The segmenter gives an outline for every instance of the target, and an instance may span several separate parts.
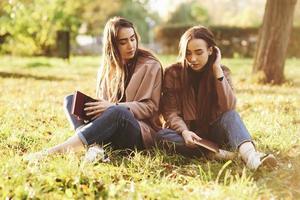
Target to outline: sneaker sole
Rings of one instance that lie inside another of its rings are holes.
[[[278,164],[276,158],[271,154],[269,154],[267,155],[261,159],[261,166],[265,166],[269,168],[273,168],[277,166]]]

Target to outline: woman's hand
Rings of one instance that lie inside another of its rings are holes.
[[[182,135],[187,146],[191,148],[196,148],[197,146],[194,141],[200,141],[201,139],[197,134],[191,131],[187,130],[186,130],[182,132]]]
[[[99,100],[95,102],[91,102],[85,103],[86,108],[85,106],[84,111],[85,111],[87,116],[94,116],[90,119],[92,120],[96,119],[98,117],[108,108],[114,105],[114,104],[108,101],[104,100]]]
[[[221,53],[220,49],[216,46],[214,46],[214,47],[216,51],[216,59],[213,65],[213,71],[215,75],[215,76],[217,79],[222,77],[224,76],[223,71],[221,67]]]

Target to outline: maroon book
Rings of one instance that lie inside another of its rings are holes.
[[[98,101],[97,100],[82,93],[78,91],[75,91],[73,100],[72,109],[72,114],[83,120],[92,120],[90,119],[94,116],[87,116],[85,110],[84,112],[85,104],[85,103],[92,102]]]
[[[217,144],[213,142],[206,139],[201,138],[201,140],[199,141],[194,141],[195,143],[196,144],[209,150],[213,152],[217,153],[219,152],[219,148]]]

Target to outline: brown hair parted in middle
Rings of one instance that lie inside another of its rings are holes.
[[[207,62],[201,71],[201,78],[198,84],[201,89],[199,89],[196,95],[198,101],[196,105],[196,109],[197,113],[196,117],[199,125],[203,131],[206,131],[212,118],[213,118],[212,114],[218,109],[218,99],[215,82],[215,79],[213,71],[213,65],[216,59],[217,55],[217,51],[215,48],[216,43],[215,42],[213,34],[210,30],[203,26],[194,26],[187,30],[182,36],[180,40],[179,49],[179,59],[182,65],[183,69],[182,77],[183,89],[183,98],[189,98],[189,94],[191,86],[191,78],[189,75],[190,68],[189,64],[186,59],[187,51],[187,47],[190,40],[195,39],[200,39],[204,40],[208,48],[212,48],[213,50],[211,55],[209,55]]]
[[[143,50],[139,48],[139,36],[133,24],[129,21],[124,18],[120,17],[114,17],[109,19],[105,26],[103,33],[103,37],[102,60],[98,74],[97,81],[97,95],[99,98],[103,98],[101,95],[105,94],[108,98],[107,100],[111,102],[118,102],[124,96],[125,90],[125,86],[124,82],[125,78],[125,66],[122,60],[121,55],[118,48],[118,33],[121,28],[132,28],[134,32],[134,36],[136,41],[136,51],[133,59],[133,63],[135,66],[136,61],[139,56],[149,57],[157,60],[149,51]]]

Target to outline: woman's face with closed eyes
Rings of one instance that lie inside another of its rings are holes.
[[[136,52],[137,48],[137,41],[135,33],[133,29],[134,28],[127,28],[123,27],[125,28],[120,28],[117,35],[118,47],[122,60],[123,63],[125,63],[129,60],[133,58]]]
[[[202,39],[194,39],[196,38],[189,40],[187,44],[186,55],[186,57],[185,57],[188,64],[193,70],[198,71],[202,71],[200,70],[204,67],[208,60],[208,58],[212,53],[212,47],[210,47],[208,48],[206,41]]]

